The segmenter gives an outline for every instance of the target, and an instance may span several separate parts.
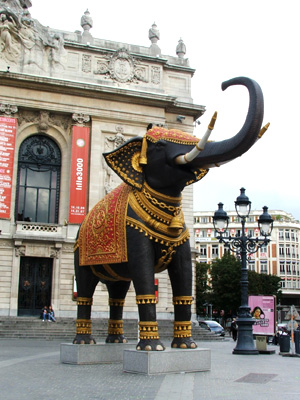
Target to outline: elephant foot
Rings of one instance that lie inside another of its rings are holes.
[[[141,339],[136,347],[136,350],[149,351],[161,351],[165,350],[165,347],[159,339]]]
[[[123,335],[113,334],[109,334],[106,339],[105,342],[108,343],[128,343],[128,342],[127,338]]]
[[[90,335],[81,334],[77,334],[74,339],[73,342],[73,344],[96,344],[96,342],[94,338]]]
[[[192,337],[184,337],[180,338],[174,338],[171,344],[171,348],[186,349],[193,349],[197,348],[197,344],[196,343]]]

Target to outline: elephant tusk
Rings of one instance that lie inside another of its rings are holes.
[[[215,112],[211,120],[207,130],[205,134],[201,139],[195,146],[191,151],[183,155],[176,157],[175,162],[178,165],[183,165],[189,163],[195,159],[200,152],[204,150],[204,148],[213,129],[217,118],[217,112]]]
[[[262,128],[261,129],[258,135],[258,139],[260,139],[264,134],[266,132],[270,125],[270,123],[268,123]]]

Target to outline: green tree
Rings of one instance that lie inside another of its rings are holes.
[[[241,288],[240,284],[241,274],[241,262],[233,255],[226,251],[224,255],[221,259],[214,260],[211,265],[201,263],[196,265],[196,306],[198,315],[203,315],[203,303],[211,303],[216,311],[224,310],[226,315],[236,315],[241,302]],[[280,285],[281,279],[275,275],[261,274],[254,271],[248,271],[248,283],[249,281],[248,292],[249,295],[276,295],[278,304],[281,296]],[[210,286],[208,283],[209,278],[208,275],[210,272]]]
[[[277,303],[279,303],[281,298],[280,281],[281,281],[280,277],[276,276],[277,275],[260,274],[253,271],[248,271],[248,276],[249,286],[248,290],[249,294],[254,295],[275,295],[277,298]]]
[[[201,315],[205,314],[203,308],[204,308],[203,304],[209,302],[210,290],[210,288],[208,284],[208,275],[209,265],[206,263],[198,263],[197,261],[196,266],[196,311],[197,315]]]
[[[241,264],[239,260],[237,260],[235,256],[226,251],[224,255],[221,259],[217,259],[212,262],[210,271],[211,277],[211,287],[212,291],[211,296],[211,302],[213,305],[214,310],[225,310],[225,315],[230,314],[236,314],[241,300],[240,282],[241,274]]]

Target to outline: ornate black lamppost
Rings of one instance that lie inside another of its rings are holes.
[[[251,210],[251,202],[245,194],[245,189],[241,187],[240,193],[235,202],[235,207],[238,217],[240,217],[242,228],[242,234],[239,236],[224,236],[228,226],[228,218],[227,214],[223,209],[223,203],[218,204],[218,210],[214,213],[213,222],[216,236],[220,243],[224,243],[224,246],[239,256],[241,260],[241,305],[239,308],[237,321],[238,327],[238,335],[237,344],[233,351],[233,354],[259,354],[254,344],[252,327],[255,322],[250,313],[250,308],[248,304],[248,281],[247,258],[247,253],[250,255],[258,251],[262,246],[267,245],[271,240],[266,237],[270,236],[273,228],[273,220],[268,212],[267,206],[263,207],[263,213],[258,220],[258,226],[260,231],[261,237],[254,238],[245,234],[245,222]]]

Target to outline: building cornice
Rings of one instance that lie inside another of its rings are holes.
[[[77,81],[73,81],[64,79],[27,74],[4,72],[0,72],[0,85],[3,86],[15,87],[33,90],[51,92],[77,96],[114,101],[127,102],[147,106],[164,108],[168,112],[182,114],[193,117],[194,120],[198,119],[205,111],[205,107],[191,103],[178,102],[176,96],[171,96],[163,94],[146,91],[127,88],[123,88],[106,85],[102,85]]]

